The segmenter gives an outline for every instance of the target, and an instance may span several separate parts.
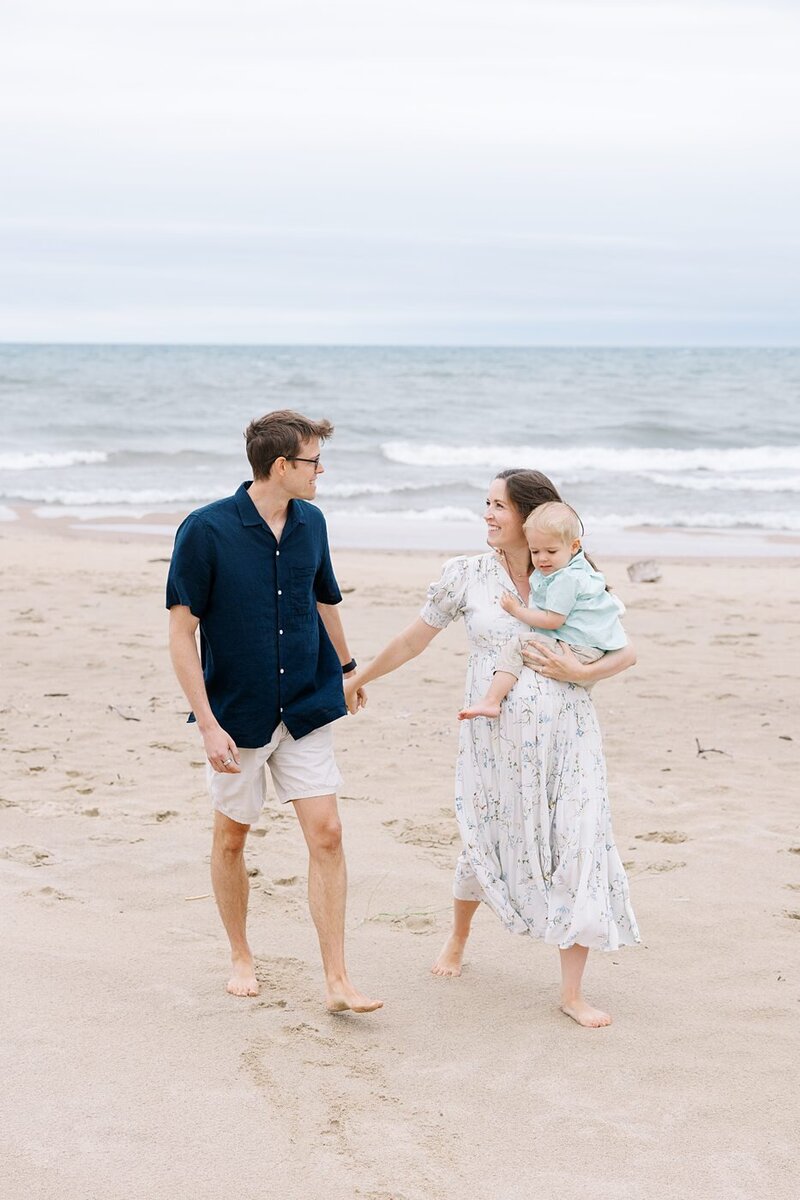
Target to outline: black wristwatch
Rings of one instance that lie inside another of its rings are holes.
[[[345,675],[351,672],[356,669],[357,665],[355,658],[353,658],[347,663],[342,665],[342,671]]]

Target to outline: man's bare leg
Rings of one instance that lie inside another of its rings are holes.
[[[383,1006],[383,1001],[372,999],[361,993],[350,983],[345,966],[344,943],[347,878],[340,823],[335,795],[298,799],[293,802],[309,851],[308,893],[310,910],[318,935],[325,979],[327,1009],[332,1012],[351,1011],[362,1013],[371,1012]]]
[[[582,978],[588,954],[588,948],[576,944],[568,949],[560,951],[562,980],[561,989],[561,1010],[581,1026],[595,1028],[611,1025],[612,1019],[610,1015],[589,1005],[583,998],[581,990]]]
[[[239,996],[256,996],[259,990],[254,971],[253,957],[246,938],[246,923],[249,889],[249,882],[244,861],[244,848],[249,826],[236,822],[217,811],[214,815],[214,828],[211,859],[211,875],[213,888],[219,912],[230,941],[233,971],[226,988],[229,993]]]
[[[481,902],[454,899],[452,931],[431,970],[434,975],[448,977],[460,977],[464,950],[469,935],[472,920]]]

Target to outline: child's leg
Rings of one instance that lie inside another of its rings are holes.
[[[605,652],[593,647],[581,646],[570,644],[569,648],[576,656],[580,662],[587,664],[597,661],[602,658]],[[591,691],[594,685],[593,683],[581,684],[587,692]]]
[[[503,671],[496,671],[493,677],[492,682],[485,696],[476,704],[462,709],[458,715],[458,720],[472,719],[478,716],[483,716],[494,718],[499,716],[501,702],[508,694],[517,681],[517,676],[509,672]]]

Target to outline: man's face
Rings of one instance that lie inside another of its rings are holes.
[[[315,438],[302,443],[295,456],[287,462],[287,470],[284,476],[284,483],[291,497],[300,499],[313,500],[316,495],[316,485],[317,477],[324,472],[324,468],[318,460],[320,453],[320,444],[319,439]]]

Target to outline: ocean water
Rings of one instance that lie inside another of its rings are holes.
[[[392,530],[476,525],[492,473],[504,467],[534,467],[546,472],[581,515],[588,533],[637,527],[749,532],[753,534],[800,533],[800,349],[656,349],[0,346],[0,514],[12,519],[16,505],[32,506],[37,516],[138,517],[149,513],[182,512],[229,493],[249,474],[241,434],[251,417],[282,406],[334,421],[336,435],[326,447],[317,501],[341,531],[351,524],[374,531],[373,545],[386,545]]]

